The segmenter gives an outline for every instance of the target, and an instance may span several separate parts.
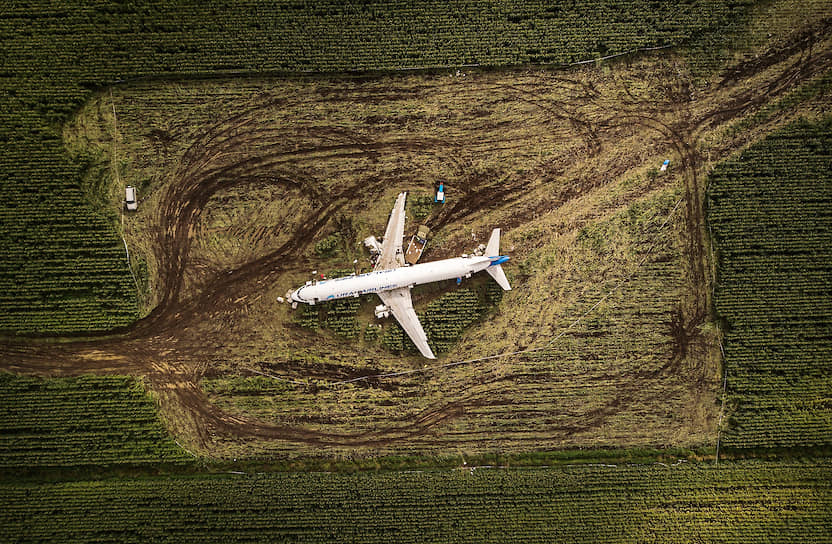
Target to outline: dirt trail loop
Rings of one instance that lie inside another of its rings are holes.
[[[238,308],[238,301],[254,294],[298,259],[329,219],[351,199],[360,197],[370,203],[385,190],[385,179],[361,187],[345,186],[332,193],[312,179],[302,179],[291,165],[302,157],[312,155],[333,161],[394,151],[412,153],[443,154],[452,165],[458,147],[486,145],[474,136],[468,141],[417,140],[370,141],[343,128],[319,129],[330,145],[295,148],[290,134],[259,125],[258,112],[274,103],[265,101],[210,128],[187,150],[158,211],[155,253],[159,266],[160,302],[148,317],[111,336],[58,342],[4,341],[0,344],[0,363],[5,370],[36,375],[76,375],[89,372],[145,375],[156,391],[177,410],[188,414],[197,428],[189,430],[207,447],[213,434],[281,439],[319,445],[377,445],[426,433],[485,400],[465,397],[429,408],[407,423],[357,434],[325,433],[299,426],[265,424],[253,418],[233,416],[211,404],[197,384],[206,361],[211,361],[230,340],[221,323]],[[551,74],[503,85],[516,101],[533,105],[554,121],[565,123],[581,136],[584,151],[601,162],[618,137],[639,130],[652,132],[660,144],[674,148],[684,175],[687,269],[696,286],[689,315],[680,316],[682,329],[690,332],[707,317],[710,297],[703,203],[705,167],[698,151],[701,135],[744,114],[765,101],[780,97],[797,85],[831,68],[832,52],[815,45],[830,34],[828,20],[813,31],[800,34],[791,42],[754,60],[727,70],[718,82],[699,95],[691,91],[684,77],[662,84],[665,101],[640,99],[623,83],[611,92],[600,92],[591,85]],[[305,192],[316,205],[282,246],[237,268],[217,274],[195,295],[183,298],[183,287],[196,225],[210,198],[218,192],[255,183]],[[472,186],[469,193],[441,212],[436,227],[460,220],[485,207],[513,209],[505,229],[527,222],[536,213],[557,208],[577,194],[555,190],[548,202],[523,203],[520,180],[493,186]],[[585,183],[589,189],[637,167],[639,157],[617,157],[610,170]],[[552,104],[540,98],[542,88],[558,84],[570,89],[570,101]],[[193,333],[195,324],[217,322],[213,334]],[[740,141],[726,142],[716,160],[734,150]],[[236,152],[253,143],[257,144],[255,155]],[[569,166],[570,157],[561,157],[562,168]],[[514,145],[504,141],[487,145]]]

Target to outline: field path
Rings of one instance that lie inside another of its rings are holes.
[[[193,422],[189,433],[208,449],[213,435],[287,440],[315,445],[379,445],[424,435],[489,399],[473,393],[431,406],[407,422],[356,434],[324,432],[300,425],[272,425],[250,417],[229,414],[212,404],[198,385],[204,366],[234,340],[225,333],[225,325],[241,307],[288,267],[292,267],[330,219],[348,200],[360,198],[370,203],[385,190],[385,180],[364,186],[345,186],[330,192],[311,179],[299,178],[293,164],[307,156],[332,161],[394,152],[443,154],[451,162],[457,149],[473,146],[490,147],[519,145],[523,142],[477,140],[475,133],[466,139],[403,139],[371,141],[338,126],[321,132],[332,144],[306,148],[292,146],[292,135],[258,124],[258,112],[273,104],[262,102],[205,130],[184,155],[158,211],[155,250],[162,289],[157,307],[145,318],[122,331],[82,338],[0,340],[0,366],[5,371],[46,376],[74,376],[88,373],[144,375],[169,409],[190,414],[185,420]],[[539,107],[542,115],[570,126],[589,156],[610,167],[602,179],[582,179],[583,190],[591,190],[638,166],[638,157],[611,157],[617,139],[636,130],[651,133],[659,143],[675,151],[684,179],[684,206],[687,273],[695,287],[681,317],[678,333],[695,343],[696,329],[709,315],[712,282],[703,207],[705,170],[745,143],[742,134],[711,148],[707,162],[702,157],[702,136],[727,125],[767,101],[775,100],[804,82],[832,68],[832,51],[829,46],[830,21],[825,22],[758,58],[727,69],[714,85],[696,91],[683,79],[654,83],[664,87],[665,101],[639,99],[624,83],[613,92],[601,92],[566,74],[537,78],[519,77],[517,83],[501,85],[519,102]],[[302,189],[316,204],[285,243],[261,257],[216,275],[196,296],[182,296],[196,224],[211,197],[221,191],[264,182],[286,189]],[[470,216],[486,206],[506,210],[506,231],[577,197],[579,193],[554,193],[549,201],[525,202],[521,181],[470,189],[469,193],[449,206],[437,220],[437,228]],[[541,88],[558,84],[570,90],[572,100],[555,104],[540,100]],[[583,418],[586,426],[597,425],[616,410],[615,402]],[[257,154],[237,152],[256,143]],[[216,324],[206,336],[205,322]],[[616,402],[626,402],[626,390]],[[572,158],[562,157],[565,169]]]

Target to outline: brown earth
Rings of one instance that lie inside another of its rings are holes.
[[[331,189],[293,166],[304,157],[313,156],[322,161],[359,157],[370,158],[393,152],[439,154],[462,172],[469,168],[458,151],[474,145],[491,150],[525,145],[509,140],[480,141],[473,138],[374,140],[345,128],[333,127],[299,135],[260,125],[258,114],[275,103],[267,96],[240,113],[210,126],[182,157],[158,211],[154,250],[158,268],[159,302],[149,315],[130,327],[106,336],[49,341],[5,339],[0,346],[3,370],[46,376],[70,376],[88,373],[109,373],[145,376],[164,404],[183,415],[173,430],[197,437],[196,443],[210,452],[213,436],[278,439],[315,445],[376,446],[419,436],[430,442],[430,433],[473,408],[507,401],[474,391],[429,407],[412,418],[364,433],[331,433],[300,425],[277,425],[226,412],[211,403],[198,384],[208,361],[235,341],[231,334],[240,311],[289,267],[302,267],[302,255],[333,215],[357,198],[371,203],[386,191],[385,180]],[[513,84],[499,84],[516,102],[537,107],[543,116],[570,126],[571,152],[560,152],[526,177],[556,178],[580,160],[597,159],[599,169],[578,175],[571,186],[560,187],[531,201],[523,196],[527,179],[519,175],[495,184],[486,173],[472,171],[467,185],[459,185],[460,194],[436,216],[433,229],[456,223],[485,209],[503,211],[501,227],[507,232],[625,174],[640,163],[639,156],[610,157],[618,139],[638,131],[651,134],[657,148],[675,149],[684,181],[684,204],[686,273],[693,286],[671,327],[679,350],[666,364],[675,365],[690,352],[704,349],[698,327],[709,317],[712,281],[703,209],[704,181],[708,165],[703,158],[702,136],[730,123],[832,67],[828,20],[762,55],[726,69],[707,87],[694,89],[686,75],[652,84],[657,98],[649,100],[622,81],[618,89],[600,91],[580,72],[524,74]],[[211,197],[224,190],[256,184],[304,191],[315,205],[283,245],[234,269],[205,271],[196,291],[183,287],[199,218]],[[630,399],[640,378],[633,375],[614,400],[579,416],[572,425],[552,426],[553,432],[571,433],[600,425]],[[318,97],[334,103],[347,97],[378,103],[399,97],[394,87],[385,93],[367,93],[347,87]],[[716,162],[746,143],[741,135],[709,149],[709,161]],[[541,90],[555,86],[565,89],[572,99],[555,104],[540,100]],[[343,379],[344,368],[320,366],[318,378]],[[400,379],[396,377],[364,381],[364,388],[393,387]],[[495,381],[510,384],[517,377],[510,374],[477,377],[479,384]],[[453,239],[436,258],[455,253],[459,239]],[[303,146],[310,136],[332,142],[327,145]],[[299,370],[288,364],[279,370],[290,377]],[[774,124],[789,116],[783,111],[768,122]]]

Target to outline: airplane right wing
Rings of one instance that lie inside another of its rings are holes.
[[[375,267],[376,270],[382,270],[398,268],[405,264],[402,246],[404,233],[405,213],[404,209],[406,196],[406,192],[402,192],[398,196],[388,222],[382,244],[382,250]]]
[[[377,293],[385,305],[392,311],[393,315],[414,343],[424,357],[431,359],[436,359],[429,345],[426,334],[413,308],[410,293],[410,288],[405,287],[388,291],[384,291]]]

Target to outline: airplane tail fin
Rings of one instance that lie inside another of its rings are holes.
[[[500,256],[499,250],[500,234],[500,229],[496,228],[492,232],[491,236],[486,247],[485,254],[493,259],[492,264],[485,269],[495,280],[503,290],[511,290],[511,287],[500,264],[509,260],[508,256]]]
[[[491,236],[487,244],[484,255],[488,256],[499,256],[500,234],[501,230],[499,228],[495,228],[492,232]]]

